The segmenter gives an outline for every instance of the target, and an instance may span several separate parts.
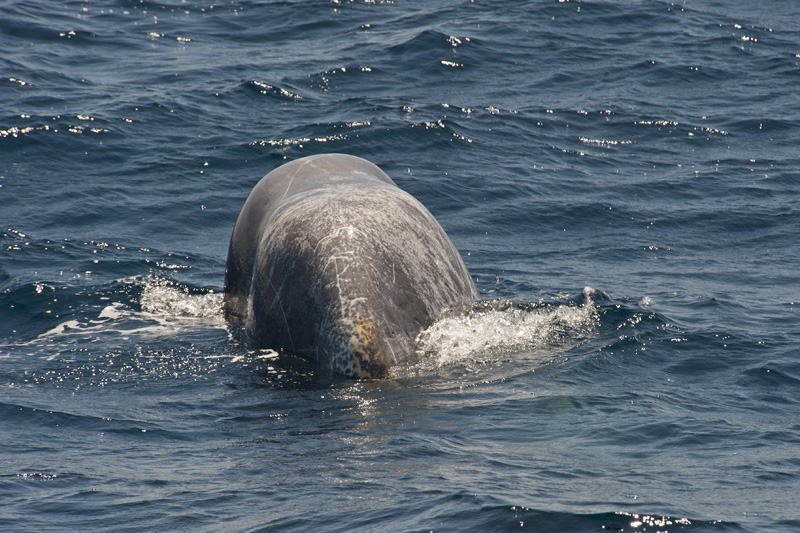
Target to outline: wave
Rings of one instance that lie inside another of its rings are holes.
[[[478,512],[467,512],[445,517],[441,516],[436,517],[454,529],[465,530],[517,531],[526,527],[535,530],[544,530],[552,532],[595,531],[609,530],[624,532],[647,531],[651,530],[664,532],[679,531],[706,532],[737,531],[748,531],[739,524],[714,520],[696,520],[692,518],[667,516],[656,513],[644,513],[625,511],[589,513],[575,513],[563,511],[542,510],[519,505],[494,505],[483,505]],[[443,498],[453,505],[466,497],[466,495],[451,495]]]
[[[39,326],[48,325],[48,329],[25,341],[14,335],[3,345],[8,346],[38,346],[42,348],[69,345],[85,342],[96,342],[99,338],[124,337],[152,338],[172,336],[191,329],[201,330],[227,328],[222,314],[222,294],[211,291],[192,293],[188,287],[164,278],[151,276],[143,280],[138,278],[118,280],[109,287],[90,290],[90,295],[77,288],[58,288],[46,283],[38,283],[18,288],[10,293],[12,305],[26,308],[35,304],[34,296],[44,293],[55,295],[54,302],[61,298],[74,302],[66,305],[73,311],[55,314],[62,320],[42,320],[36,309],[31,310],[31,317]],[[57,350],[47,356],[49,360],[61,353]],[[46,315],[52,314],[49,310],[42,311]],[[136,292],[140,293],[137,306]]]
[[[263,379],[273,384],[309,374],[311,366],[290,354],[279,354],[272,350],[250,350],[242,343],[237,331],[230,328],[223,316],[223,293],[190,287],[167,278],[152,275],[145,278],[127,278],[104,288],[69,294],[69,287],[59,289],[40,283],[33,287],[24,287],[11,295],[17,304],[23,305],[23,294],[40,292],[72,302],[75,309],[56,320],[34,320],[36,330],[26,332],[27,341],[17,333],[3,343],[19,352],[32,350],[40,357],[47,360],[78,359],[98,361],[125,353],[125,357],[150,359],[172,354],[177,361],[182,355],[195,359],[224,358],[254,366]],[[576,348],[589,344],[580,354],[604,352],[610,355],[625,353],[630,345],[636,348],[644,337],[672,335],[664,326],[666,319],[641,310],[650,302],[645,298],[632,307],[590,287],[586,287],[576,296],[536,302],[507,299],[482,300],[466,307],[450,310],[439,320],[418,335],[416,363],[395,368],[394,378],[401,379],[416,375],[450,374],[448,369],[474,371],[514,361],[513,375],[578,356]],[[93,355],[75,355],[89,343],[98,348]]]
[[[420,334],[417,339],[419,362],[413,367],[412,371],[434,371],[441,368],[460,365],[469,368],[494,362],[504,361],[516,354],[524,353],[531,363],[544,364],[554,361],[559,353],[595,334],[599,323],[598,310],[593,301],[593,296],[598,292],[587,286],[581,293],[580,301],[544,302],[536,303],[502,299],[480,301],[466,308],[451,311]]]
[[[215,322],[222,319],[222,294],[213,292],[194,294],[190,293],[189,289],[170,280],[151,276],[145,281],[140,301],[143,311],[152,315],[163,315],[175,317],[189,318],[216,319]]]

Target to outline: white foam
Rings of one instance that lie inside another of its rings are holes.
[[[580,305],[568,303],[558,304],[530,303],[507,300],[490,300],[477,303],[468,309],[446,316],[421,333],[417,340],[422,361],[435,367],[483,362],[508,358],[509,354],[539,350],[591,335],[595,331],[598,321],[597,310],[591,299],[595,291],[588,287],[583,292],[584,302]]]
[[[223,320],[222,310],[223,294],[210,292],[210,293],[195,295],[189,293],[188,288],[177,286],[173,281],[155,277],[149,277],[145,282],[140,301],[143,311],[155,315],[173,317],[213,319]]]
[[[99,319],[109,319],[114,320],[122,318],[124,316],[121,310],[122,304],[117,302],[105,307],[98,316]]]
[[[222,294],[212,293],[193,295],[189,291],[165,279],[151,277],[143,281],[139,280],[124,280],[125,283],[144,284],[140,300],[141,312],[127,303],[113,302],[103,308],[95,317],[85,314],[79,318],[67,320],[39,335],[35,339],[19,345],[54,344],[64,342],[87,341],[94,342],[99,336],[116,335],[124,338],[169,336],[191,328],[226,328],[222,312]]]
[[[69,330],[76,330],[83,329],[83,325],[76,320],[70,320],[60,324],[44,333],[39,336],[43,338],[51,337],[63,334]]]

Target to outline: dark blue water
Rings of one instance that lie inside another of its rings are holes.
[[[800,3],[789,1],[369,1],[201,2],[130,0],[47,2],[0,2],[0,528],[4,531],[507,531],[800,531],[800,91]],[[488,302],[437,324],[424,334],[426,361],[388,381],[361,382],[336,379],[269,351],[250,352],[230,335],[219,311],[227,245],[238,212],[254,183],[282,162],[327,151],[368,157],[429,208],[448,232]]]

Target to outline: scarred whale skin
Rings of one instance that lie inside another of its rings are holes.
[[[401,189],[377,166],[361,158],[340,154],[328,154],[303,158],[286,164],[270,172],[253,188],[240,213],[231,238],[225,277],[224,311],[229,321],[242,323],[250,344],[305,356],[339,374],[359,378],[385,378],[393,366],[416,360],[415,340],[420,331],[433,323],[445,309],[478,300],[480,296],[460,256],[441,226],[422,204]]]

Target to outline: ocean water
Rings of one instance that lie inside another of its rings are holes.
[[[800,91],[800,3],[785,0],[675,1],[269,1],[0,1],[0,531],[647,531],[740,532],[800,530]],[[461,253],[484,299],[471,309],[446,317],[421,335],[424,363],[377,382],[332,377],[291,356],[245,347],[228,330],[219,310],[228,241],[243,200],[260,177],[286,161],[327,151],[359,155],[377,164],[436,216]]]

